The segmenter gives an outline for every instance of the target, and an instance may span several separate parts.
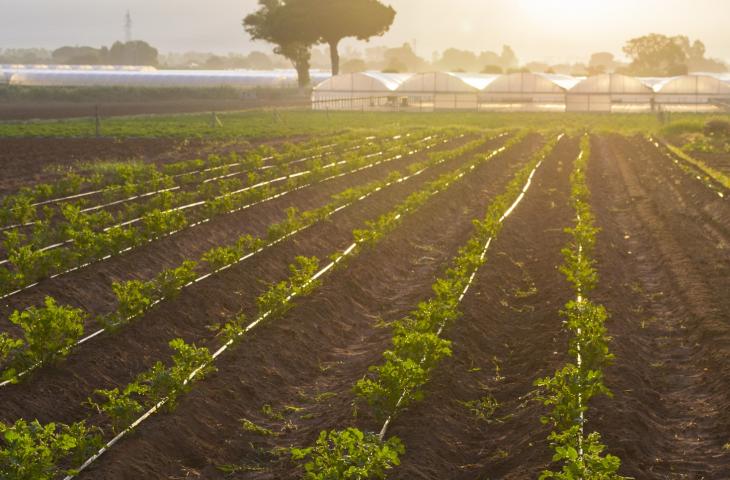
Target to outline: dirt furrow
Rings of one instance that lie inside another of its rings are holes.
[[[614,399],[599,399],[593,407],[592,427],[600,431],[611,451],[623,459],[622,473],[644,479],[720,479],[730,477],[730,453],[724,446],[730,439],[730,395],[728,390],[730,342],[727,320],[729,283],[726,274],[727,252],[702,232],[702,185],[684,182],[671,172],[662,172],[663,165],[630,142],[618,136],[594,138],[594,158],[589,169],[589,178],[598,225],[602,230],[599,234],[596,253],[600,278],[594,299],[604,304],[613,316],[607,327],[614,338],[611,347],[616,356],[615,365],[606,370],[606,385],[614,391]]]
[[[570,187],[568,178],[578,151],[577,138],[572,138],[560,145],[535,175],[534,182],[525,199],[508,219],[490,248],[487,264],[479,271],[474,284],[462,303],[463,316],[443,335],[452,341],[453,356],[436,369],[432,380],[426,388],[426,399],[397,418],[390,433],[402,439],[407,447],[401,465],[389,478],[414,479],[463,479],[486,478],[513,479],[536,478],[541,470],[550,463],[551,454],[546,439],[550,429],[542,426],[539,419],[546,411],[533,399],[533,380],[549,375],[563,364],[567,357],[566,337],[558,311],[571,296],[571,289],[556,267],[563,261],[560,251],[570,238],[563,230],[572,223],[573,213],[569,203]],[[484,408],[476,408],[480,400]]]

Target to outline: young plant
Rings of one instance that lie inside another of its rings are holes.
[[[89,428],[82,422],[70,425],[50,423],[42,426],[37,420],[30,422],[20,419],[10,426],[0,422],[0,478],[7,480],[51,480],[66,472],[60,467],[61,463],[68,461],[76,463],[90,452],[98,448],[101,443],[101,437],[97,429]]]
[[[196,277],[195,268],[198,266],[196,262],[189,260],[185,260],[179,267],[170,269],[163,270],[154,280],[156,299],[166,299],[176,297],[184,286],[193,281]]]
[[[295,264],[289,266],[291,273],[289,279],[272,285],[267,291],[257,298],[257,304],[259,315],[263,315],[269,312],[269,316],[273,317],[281,315],[287,311],[291,306],[289,299],[293,296],[304,295],[313,289],[317,287],[317,283],[310,280],[317,270],[319,262],[316,257],[306,258],[308,257],[297,256]]]
[[[14,311],[10,318],[11,323],[18,325],[23,331],[26,347],[21,357],[21,362],[27,365],[50,362],[67,355],[69,348],[80,339],[84,331],[84,325],[87,315],[80,309],[57,305],[54,299],[46,296],[43,308],[32,307],[24,311]]]
[[[100,320],[106,328],[115,329],[127,323],[133,318],[140,315],[150,308],[155,290],[155,286],[153,282],[144,282],[137,280],[122,282],[113,282],[112,289],[117,298],[118,304],[117,309],[112,313],[108,315],[100,317]]]
[[[189,391],[193,382],[203,378],[217,369],[212,364],[212,356],[207,348],[187,344],[180,338],[170,341],[169,345],[175,352],[172,357],[173,365],[167,368],[162,362],[157,362],[149,371],[142,374],[138,377],[137,382],[145,387],[145,397],[147,406],[152,406],[167,398],[167,407],[171,410],[175,408],[177,397]],[[195,378],[191,378],[192,372],[196,372]]]
[[[291,453],[294,460],[310,459],[304,466],[306,472],[304,478],[308,480],[328,480],[335,479],[342,480],[385,479],[387,471],[400,464],[399,456],[404,454],[405,449],[401,441],[396,437],[392,437],[382,443],[376,435],[362,432],[355,428],[349,428],[341,431],[322,431],[313,447],[302,449],[292,448]]]
[[[125,387],[121,392],[118,388],[108,390],[98,389],[94,391],[94,395],[98,397],[103,397],[103,401],[97,402],[90,398],[88,399],[88,403],[100,413],[104,414],[112,421],[112,429],[114,433],[118,433],[130,425],[139,414],[143,411],[144,407],[139,399],[144,397],[150,389],[146,386],[133,382]]]

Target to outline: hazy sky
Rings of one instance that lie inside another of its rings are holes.
[[[603,50],[620,54],[625,39],[648,33],[683,34],[705,41],[709,55],[730,61],[730,0],[384,0],[398,11],[394,24],[385,36],[371,41],[372,45],[396,45],[415,39],[418,53],[430,60],[433,51],[453,47],[475,50],[499,50],[503,44],[511,44],[521,61],[542,60],[553,62],[586,60],[590,53]],[[123,38],[123,17],[128,8],[132,13],[135,38],[147,40],[163,52],[188,50],[224,52],[246,52],[256,49],[269,49],[266,44],[249,42],[240,25],[242,17],[256,8],[255,0],[0,0],[0,48],[31,47],[55,48],[62,45],[108,45]],[[367,47],[364,42],[346,42],[346,46]]]

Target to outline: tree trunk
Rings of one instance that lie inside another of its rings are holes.
[[[331,61],[332,75],[334,76],[339,74],[339,63],[340,59],[339,54],[337,49],[338,47],[339,40],[336,40],[328,42],[330,51]]]
[[[298,75],[298,84],[300,88],[304,88],[309,86],[311,82],[310,73],[310,65],[309,61],[305,59],[306,60],[299,60],[293,62]]]

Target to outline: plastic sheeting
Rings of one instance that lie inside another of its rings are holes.
[[[9,83],[13,85],[38,86],[115,86],[138,87],[215,87],[228,86],[245,88],[260,87],[282,87],[297,86],[297,74],[295,70],[274,70],[270,71],[248,70],[132,70],[121,69],[117,70],[97,69],[82,70],[78,69],[56,69],[34,68],[32,69],[4,69],[3,73],[11,73]],[[318,83],[330,77],[329,73],[314,70],[311,74],[313,83]]]

